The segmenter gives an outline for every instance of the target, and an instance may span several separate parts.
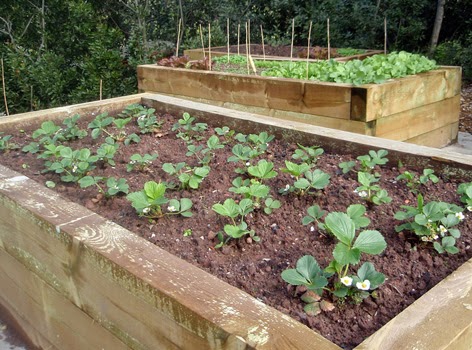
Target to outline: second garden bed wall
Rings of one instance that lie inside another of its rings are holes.
[[[433,71],[389,81],[382,84],[369,84],[358,86],[347,84],[325,83],[291,79],[274,78],[205,71],[198,71],[149,65],[138,66],[138,87],[141,92],[155,92],[192,99],[201,102],[278,118],[384,138],[434,147],[443,147],[457,139],[460,108],[461,71],[460,67],[442,67]]]
[[[241,291],[157,247],[149,242],[77,204],[69,202],[51,190],[24,176],[0,165],[0,302],[37,346],[46,349],[332,349],[340,349],[303,325]],[[406,165],[412,164],[459,176],[466,181],[472,181],[472,162],[457,154],[312,126],[295,122],[286,123],[279,120],[154,94],[133,96],[2,118],[0,128],[14,125],[18,128],[33,121],[41,122],[46,118],[60,120],[77,113],[122,110],[125,105],[138,102],[178,115],[185,112],[216,125],[227,125],[243,131],[265,130],[288,139],[318,144],[327,150],[338,150],[359,155],[370,149],[388,149],[391,162],[401,160]],[[358,349],[467,349],[472,342],[472,263],[470,260],[360,345]]]

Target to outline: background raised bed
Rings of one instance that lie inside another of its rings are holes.
[[[460,67],[444,67],[428,72],[393,80],[380,84],[353,85],[251,76],[225,73],[162,67],[154,65],[138,66],[138,85],[140,92],[156,92],[206,103],[278,118],[288,121],[294,121],[368,135],[434,147],[441,147],[457,140],[460,105],[461,71]]]

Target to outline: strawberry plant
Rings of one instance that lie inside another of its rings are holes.
[[[407,187],[414,193],[418,193],[420,186],[426,184],[430,181],[433,183],[437,183],[440,179],[434,174],[434,170],[430,169],[424,169],[422,175],[418,176],[408,171],[405,171],[396,178],[396,180],[402,181],[406,182]]]
[[[120,193],[128,194],[129,190],[129,186],[127,183],[126,179],[121,178],[117,180],[116,178],[112,177],[107,178],[100,176],[93,176],[87,175],[79,180],[78,182],[81,188],[86,188],[92,186],[96,186],[99,193],[105,195],[105,197],[109,197],[114,196]]]
[[[362,185],[358,187],[354,192],[358,194],[361,198],[371,203],[378,205],[391,202],[392,198],[388,196],[387,191],[383,189],[378,185],[375,184],[381,179],[369,173],[363,172],[358,172],[358,182]]]
[[[194,117],[191,117],[189,113],[185,112],[182,116],[182,118],[178,120],[179,121],[172,126],[172,131],[177,131],[176,136],[181,139],[188,143],[191,143],[193,139],[198,140],[202,139],[201,133],[206,130],[207,130],[208,126],[206,123],[194,123],[195,119]]]
[[[56,160],[47,164],[46,170],[60,174],[61,174],[61,180],[65,182],[76,182],[83,177],[90,171],[94,169],[97,161],[98,157],[92,155],[90,150],[86,148],[75,150],[73,150],[69,147],[59,146],[54,150],[55,154]]]
[[[4,151],[2,152],[7,153],[11,150],[13,150],[19,148],[19,146],[11,141],[12,137],[12,135],[9,135],[1,136],[5,133],[1,132],[0,133],[0,151]]]
[[[158,155],[157,153],[152,154],[154,155],[146,154],[142,155],[138,154],[134,154],[130,157],[130,161],[127,165],[126,170],[129,172],[134,170],[143,171],[147,170],[154,160],[157,159]]]
[[[299,160],[309,165],[315,165],[320,156],[324,153],[323,149],[317,146],[306,147],[299,144],[297,144],[298,148],[293,152],[295,153],[291,156],[295,160]]]
[[[198,189],[201,183],[204,179],[209,173],[211,169],[207,166],[199,167],[193,167],[187,166],[186,162],[181,162],[176,164],[166,163],[163,164],[162,169],[167,173],[172,176],[176,176],[180,182],[180,188],[185,189]],[[172,183],[168,185],[172,187]]]

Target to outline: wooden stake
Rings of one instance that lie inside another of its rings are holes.
[[[384,53],[386,56],[387,52],[387,20],[385,16],[384,21]]]
[[[99,99],[102,100],[103,84],[103,82],[101,78],[100,80],[100,88],[99,95]]]
[[[263,59],[265,62],[266,58],[265,55],[265,51],[264,40],[263,29],[262,25],[260,25],[261,33],[262,48],[263,54]]]
[[[307,53],[306,70],[306,78],[308,81],[309,71],[309,65],[310,47],[311,34],[312,28],[312,21],[310,21],[309,30],[308,40],[307,49]]]
[[[175,56],[178,57],[179,55],[179,50],[180,38],[181,32],[182,18],[179,19],[178,32],[177,43],[176,48],[176,52]]]
[[[251,33],[250,22],[250,18],[248,21],[248,43],[249,53],[249,57],[251,54]]]
[[[237,53],[239,57],[240,54],[240,23],[238,23],[237,38]]]
[[[294,37],[294,17],[292,20],[292,28],[291,45],[290,58],[290,62],[292,62],[293,56]]]
[[[2,87],[4,100],[5,108],[6,115],[9,116],[8,104],[7,100],[5,83],[4,70],[3,57],[1,60],[1,65],[2,83]]]
[[[330,54],[330,34],[329,21],[329,17],[327,20],[327,42],[328,48],[327,46],[328,52],[328,59],[329,61],[331,57]]]
[[[209,22],[208,27],[208,41],[209,57],[209,68],[210,72],[212,70],[212,66],[211,61],[212,60],[211,55],[211,25]]]
[[[33,87],[31,84],[30,89],[30,110],[33,111]]]
[[[199,27],[200,31],[200,35],[201,41],[202,49],[204,60],[206,60],[206,55],[204,46],[204,42],[202,29],[202,25],[200,23]]]
[[[248,76],[250,74],[249,65],[249,57],[248,40],[248,23],[247,21],[245,25],[246,33],[246,52],[247,68],[247,72]]]
[[[229,29],[229,18],[227,18],[227,61],[229,64],[230,60],[230,46]]]

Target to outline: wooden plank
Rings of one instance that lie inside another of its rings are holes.
[[[385,82],[377,85],[371,84],[364,85],[359,88],[367,88],[366,109],[365,121],[369,121],[419,107],[453,97],[457,94],[457,82],[460,78],[461,71],[459,67],[449,67],[447,68],[440,68],[436,70]],[[452,86],[449,86],[448,79],[452,79]]]
[[[419,135],[424,134],[429,131],[435,130],[452,123],[458,122],[460,111],[460,95],[410,110],[385,117],[376,120],[376,127],[375,136],[395,140],[403,141],[411,139]],[[457,135],[452,138],[453,139],[457,138]],[[430,142],[424,145],[430,145]]]
[[[448,145],[457,139],[458,131],[458,121],[444,126],[437,129],[432,130],[404,141],[405,142],[424,145],[430,147],[434,147],[441,148]]]
[[[47,349],[51,348],[58,349],[78,350],[87,349],[129,349],[124,344],[87,315],[19,262],[0,248],[0,276],[1,286],[0,301],[15,314],[17,320],[28,320],[22,323],[23,329],[27,332],[31,340],[36,346]]]
[[[68,106],[52,108],[45,110],[24,113],[7,116],[2,116],[0,119],[0,127],[7,124],[14,123],[16,128],[22,128],[29,125],[33,120],[38,123],[46,120],[61,121],[66,118],[75,114],[85,114],[90,113],[99,114],[105,112],[120,111],[130,104],[139,103],[145,94],[136,94],[127,96],[108,99],[99,101],[89,102]]]
[[[351,87],[343,84],[321,84],[313,82],[305,82],[304,87],[303,104],[300,113],[305,113],[329,117],[343,119],[347,120],[350,119],[351,97]]]
[[[301,324],[256,300],[248,295],[168,253],[117,225],[108,221],[76,204],[64,201],[58,195],[29,179],[0,166],[0,173],[4,175],[0,183],[0,240],[6,252],[25,263],[30,262],[35,273],[121,340],[131,348],[225,349],[242,348],[274,349],[303,348],[306,342],[327,349],[339,348]],[[23,254],[14,253],[21,251],[28,252],[27,260]]]

